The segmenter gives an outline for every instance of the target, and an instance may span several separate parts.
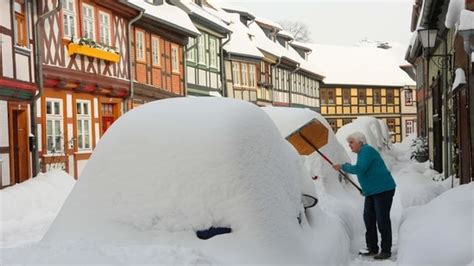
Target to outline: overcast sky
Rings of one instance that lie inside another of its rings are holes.
[[[414,0],[343,0],[285,0],[214,0],[223,4],[243,7],[254,13],[254,15],[278,22],[284,19],[303,22],[308,26],[311,32],[311,42],[323,44],[346,45],[351,46],[366,38],[370,40],[396,42],[407,46],[412,34],[410,31],[411,13]]]

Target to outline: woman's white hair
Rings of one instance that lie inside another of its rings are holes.
[[[357,131],[347,136],[346,139],[348,142],[351,139],[361,143],[364,144],[368,143],[367,142],[365,135],[361,132]]]

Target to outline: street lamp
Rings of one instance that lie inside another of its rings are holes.
[[[447,47],[447,43],[446,39],[438,36],[438,29],[418,29],[418,37],[421,41],[425,54],[427,61],[427,67],[428,81],[427,86],[429,86],[429,66],[430,58],[438,58],[438,60],[433,60],[434,64],[440,68],[443,72],[444,85],[443,98],[443,110],[444,114],[443,118],[444,128],[443,146],[444,154],[444,165],[443,169],[445,178],[448,178],[451,172],[449,168],[449,161],[448,157],[450,153],[448,150],[448,134],[449,130],[448,117],[448,75],[450,67],[451,56],[448,52]],[[444,50],[443,54],[439,55],[429,53],[431,49],[435,47],[438,37],[444,44]]]

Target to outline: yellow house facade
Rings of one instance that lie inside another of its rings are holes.
[[[402,59],[402,46],[380,46],[375,43],[367,43],[362,46],[353,46],[349,47],[341,46],[314,44],[310,60],[315,66],[320,68],[325,78],[320,86],[320,99],[321,113],[328,121],[334,132],[343,126],[351,122],[359,117],[368,116],[374,117],[385,122],[392,137],[392,142],[401,142],[408,135],[416,132],[416,108],[414,87],[415,83],[406,70],[402,69],[406,64]]]

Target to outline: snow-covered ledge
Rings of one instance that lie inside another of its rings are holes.
[[[455,72],[455,78],[453,83],[452,90],[454,91],[460,87],[462,85],[466,84],[466,79],[464,70],[460,68],[457,68]]]
[[[451,0],[449,3],[448,11],[447,12],[445,22],[445,26],[450,29],[455,27],[455,26],[459,24],[461,10],[465,10],[465,0]]]

